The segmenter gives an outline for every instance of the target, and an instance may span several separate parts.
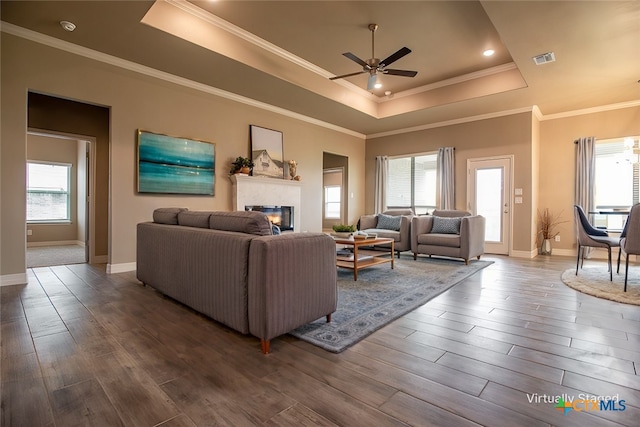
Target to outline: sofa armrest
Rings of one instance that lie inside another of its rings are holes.
[[[485,224],[486,220],[483,216],[478,215],[472,216],[462,217],[460,230],[461,240],[461,256],[467,260],[473,257],[481,255],[484,253],[485,234]]]
[[[418,235],[429,233],[432,227],[433,221],[433,216],[429,215],[423,216],[414,216],[411,220],[411,250],[414,254],[417,253],[418,244],[417,239]]]
[[[266,341],[332,313],[337,309],[336,244],[331,237],[322,233],[287,233],[283,235],[258,237],[252,240],[249,252],[248,275],[248,306],[249,328],[251,334]]]
[[[413,215],[402,215],[401,218],[400,231],[399,229],[400,235],[400,242],[410,242],[411,238],[411,227],[412,219]]]
[[[359,230],[363,230],[372,229],[376,228],[377,224],[377,215],[373,214],[369,215],[364,215],[360,217],[359,226]]]

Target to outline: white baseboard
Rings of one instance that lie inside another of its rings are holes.
[[[57,246],[78,245],[84,247],[85,243],[80,241],[74,240],[70,240],[66,241],[57,241],[35,242],[27,242],[27,247],[36,247]]]
[[[518,251],[512,250],[510,254],[511,257],[526,258],[530,259],[535,258],[535,257],[538,253],[537,249],[529,251]]]
[[[119,273],[131,271],[135,271],[137,269],[137,265],[135,261],[130,263],[112,264],[107,264],[106,269],[106,273],[109,274]]]
[[[26,271],[25,273],[21,273],[4,275],[0,276],[0,286],[6,286],[22,284],[26,284],[28,281]]]

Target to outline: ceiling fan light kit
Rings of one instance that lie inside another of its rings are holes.
[[[343,53],[344,56],[362,66],[362,70],[357,72],[347,74],[333,77],[330,77],[330,80],[334,80],[366,73],[370,73],[367,84],[367,90],[371,90],[383,87],[378,80],[378,73],[406,77],[415,77],[417,71],[391,69],[385,68],[390,64],[400,59],[411,52],[410,48],[403,47],[388,57],[381,61],[375,57],[375,32],[378,28],[378,24],[369,24],[368,28],[371,32],[372,36],[372,49],[371,58],[365,61],[350,52]]]

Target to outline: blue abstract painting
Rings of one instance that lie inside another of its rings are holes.
[[[138,131],[138,192],[143,193],[214,195],[215,173],[215,145],[212,143],[183,138],[174,137],[142,131]]]

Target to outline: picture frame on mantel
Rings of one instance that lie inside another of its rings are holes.
[[[182,194],[214,196],[215,184],[215,143],[180,137],[176,137],[139,130],[137,134],[137,161],[137,193]]]
[[[272,178],[284,179],[284,173],[283,136],[282,132],[254,125],[250,125],[250,135],[252,151],[252,159],[254,163],[253,172],[253,176],[260,176]]]

